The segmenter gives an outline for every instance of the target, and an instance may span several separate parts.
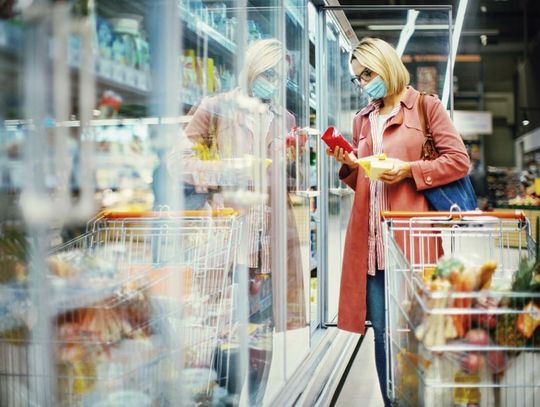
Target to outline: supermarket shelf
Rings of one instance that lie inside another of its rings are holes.
[[[96,57],[95,62],[95,73],[98,83],[105,84],[125,91],[134,92],[139,94],[146,95],[150,89],[150,76],[148,72],[144,72],[100,57]],[[0,50],[16,56],[23,40],[23,30],[21,26],[8,21],[0,21]],[[81,63],[80,46],[77,38],[73,37],[69,40],[68,59],[68,63],[71,68],[78,70]],[[12,59],[12,63],[16,63],[16,59]]]
[[[182,22],[186,24],[186,30],[184,30],[184,34],[189,40],[199,42],[201,38],[200,34],[205,33],[208,39],[209,49],[219,53],[224,51],[235,56],[237,48],[236,44],[222,34],[210,25],[184,10],[182,10],[181,15]]]
[[[508,205],[497,205],[498,208],[508,209],[525,210],[540,210],[540,206],[536,205],[512,205],[506,204]]]

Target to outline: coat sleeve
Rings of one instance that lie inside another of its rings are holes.
[[[181,170],[184,174],[184,181],[188,183],[193,184],[192,174],[200,169],[200,161],[196,157],[193,150],[193,146],[199,143],[204,143],[211,144],[211,137],[210,132],[211,122],[214,116],[212,105],[211,101],[207,98],[202,101],[199,106],[190,111],[191,120],[183,130],[179,132],[179,136],[167,158],[167,169],[170,174],[176,173]]]
[[[338,175],[340,180],[346,184],[355,191],[357,181],[358,173],[358,167],[352,168],[346,165],[342,165],[339,171]],[[357,150],[359,137],[361,117],[358,113],[353,122],[353,151],[356,156],[358,154]]]
[[[450,117],[439,99],[429,97],[430,103],[427,107],[427,115],[431,126],[434,143],[439,154],[437,159],[429,161],[420,160],[411,162],[411,167],[413,178],[416,184],[417,190],[420,191],[447,184],[462,178],[467,175],[470,167],[470,160],[464,144],[454,125]]]

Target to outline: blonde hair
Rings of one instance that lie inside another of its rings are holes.
[[[241,80],[245,80],[246,86],[250,87],[255,78],[267,70],[271,68],[277,67],[279,63],[283,61],[285,56],[285,50],[282,43],[278,40],[274,39],[265,39],[263,40],[258,40],[249,45],[245,57],[244,66],[240,76]]]
[[[396,94],[402,91],[410,82],[410,75],[394,48],[384,40],[377,38],[365,37],[359,43],[352,52],[350,57],[349,64],[355,59],[363,66],[378,74],[386,84],[388,95]]]

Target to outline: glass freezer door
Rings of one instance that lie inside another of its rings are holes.
[[[316,137],[308,127],[307,15],[304,1],[218,1],[83,0],[67,2],[27,2],[12,10],[8,1],[0,10],[0,78],[5,86],[0,101],[0,179],[0,405],[81,406],[120,405],[162,406],[227,405],[269,405],[310,349],[308,299],[310,246],[311,157]]]
[[[318,27],[320,40],[318,46],[318,77],[320,97],[317,109],[318,128],[325,129],[329,126],[335,126],[348,140],[352,141],[352,121],[357,112],[369,103],[367,96],[350,81],[352,75],[349,69],[350,51],[363,36],[381,37],[402,52],[402,59],[411,76],[411,84],[415,89],[441,95],[448,91],[451,108],[452,92],[452,80],[445,84],[445,78],[453,76],[446,71],[453,65],[449,63],[450,45],[451,8],[447,6],[434,7],[421,5],[415,9],[397,6],[359,6],[337,7],[322,7],[319,11]],[[335,160],[325,156],[321,166],[321,197],[319,209],[321,214],[321,238],[319,244],[319,258],[322,265],[319,273],[321,298],[320,311],[323,323],[336,324],[338,316],[338,303],[345,234],[354,196],[353,191],[338,180],[339,165]],[[353,26],[355,35],[346,37],[345,33],[351,33]],[[343,27],[344,20],[351,26]],[[326,149],[325,145],[321,143],[321,149]]]

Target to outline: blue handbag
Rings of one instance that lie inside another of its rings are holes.
[[[468,175],[458,180],[441,186],[428,189],[423,191],[424,195],[428,201],[432,209],[436,211],[448,211],[456,209],[463,211],[468,211],[477,209],[477,197]],[[420,120],[424,134],[424,142],[422,148],[422,158],[425,160],[434,160],[439,156],[434,143],[431,130],[427,116],[425,106],[425,92],[421,92],[419,99],[419,112]]]

